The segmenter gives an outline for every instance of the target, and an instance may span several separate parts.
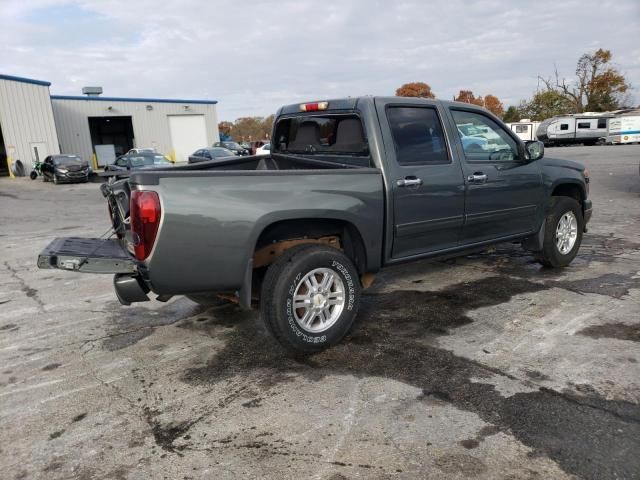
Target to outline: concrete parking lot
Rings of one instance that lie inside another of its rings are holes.
[[[445,261],[426,261],[385,270],[366,293],[358,322],[342,344],[319,355],[297,359],[287,358],[264,330],[258,314],[227,306],[205,309],[184,298],[121,307],[111,288],[111,277],[35,268],[36,255],[56,236],[99,236],[108,229],[107,208],[95,184],[59,186],[26,179],[0,181],[0,478],[93,479],[307,478],[324,479],[384,478],[625,479],[640,478],[640,146],[547,148],[546,156],[574,159],[585,163],[591,172],[594,215],[577,259],[566,270],[545,270],[515,244],[501,245],[473,255]]]

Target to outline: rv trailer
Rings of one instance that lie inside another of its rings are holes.
[[[598,141],[607,137],[609,120],[614,116],[612,113],[598,113],[587,112],[579,114],[574,114],[558,116],[547,119],[540,123],[536,133],[538,140],[542,141],[545,146],[550,146],[574,144],[595,145]]]
[[[524,141],[537,140],[536,133],[539,126],[540,122],[536,121],[532,121],[529,119],[523,119],[518,122],[508,123],[507,122],[507,126],[520,138]]]
[[[620,144],[640,142],[640,109],[629,110],[616,112],[616,117],[611,119],[609,122],[609,130],[607,138],[607,143],[612,144]]]

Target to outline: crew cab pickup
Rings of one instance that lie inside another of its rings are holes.
[[[541,142],[523,142],[495,116],[481,108],[463,103],[411,98],[361,97],[283,106],[277,113],[273,131],[271,153],[130,174],[128,179],[100,186],[109,206],[115,239],[57,238],[38,257],[38,266],[94,273],[113,273],[116,294],[123,305],[148,300],[152,291],[160,301],[181,294],[203,304],[218,296],[235,300],[247,309],[258,304],[269,331],[286,349],[296,352],[315,352],[339,342],[351,327],[357,312],[362,288],[369,285],[374,274],[385,266],[426,258],[468,252],[494,243],[518,240],[548,267],[564,267],[575,258],[592,212],[588,173],[580,163],[545,158]],[[470,143],[461,127],[487,133]]]

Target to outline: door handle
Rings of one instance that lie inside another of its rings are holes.
[[[474,174],[470,175],[466,178],[469,183],[478,184],[482,184],[486,182],[488,178],[489,177],[485,174],[481,172],[475,172]]]
[[[423,181],[419,178],[413,177],[405,177],[407,178],[397,180],[397,186],[400,187],[405,187],[418,186],[422,185]]]

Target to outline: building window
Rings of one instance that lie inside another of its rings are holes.
[[[516,125],[516,129],[515,132],[518,133],[528,133],[529,126],[527,125]]]

